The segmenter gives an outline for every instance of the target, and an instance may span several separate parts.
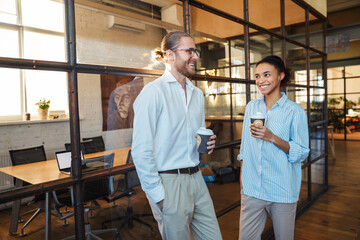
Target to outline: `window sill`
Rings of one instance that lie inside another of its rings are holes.
[[[69,118],[63,118],[61,119],[55,119],[39,120],[24,120],[8,121],[0,122],[0,126],[18,125],[36,124],[45,123],[53,123],[64,122],[68,122],[69,120]]]

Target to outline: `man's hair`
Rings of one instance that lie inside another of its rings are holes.
[[[279,57],[275,55],[272,55],[268,56],[263,59],[256,64],[256,68],[259,64],[266,63],[267,63],[275,67],[280,75],[281,71],[282,72],[286,75],[285,76],[283,80],[281,81],[280,85],[281,87],[285,87],[288,83],[290,80],[290,70],[287,68],[286,68],[284,63],[282,59]]]
[[[161,48],[156,48],[153,52],[157,61],[163,61],[163,60],[165,56],[165,52],[168,50],[172,50],[177,48],[182,37],[190,37],[191,39],[191,35],[181,31],[173,31],[175,32],[170,32],[163,37],[161,44]]]

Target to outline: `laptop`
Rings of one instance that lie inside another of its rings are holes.
[[[55,153],[58,166],[60,172],[67,174],[70,174],[71,172],[71,164],[72,156],[71,151],[61,151]],[[81,151],[81,160],[83,160],[83,154]],[[82,164],[83,169],[85,165],[86,164]]]

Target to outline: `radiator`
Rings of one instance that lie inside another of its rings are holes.
[[[0,172],[0,191],[1,191],[14,187],[14,184],[13,177],[10,176],[4,173]],[[0,155],[0,168],[3,167],[11,166],[11,162],[9,154],[5,154],[5,153]]]

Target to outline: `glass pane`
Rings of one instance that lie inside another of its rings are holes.
[[[43,99],[50,100],[50,106],[49,111],[60,111],[64,112],[58,117],[63,118],[68,115],[68,97],[67,76],[66,72],[41,71],[31,70],[26,70],[24,71],[26,82],[26,102],[27,112],[31,113],[34,118],[39,116],[38,109],[39,107],[35,104]]]
[[[255,67],[256,63],[263,59],[265,57],[269,55],[276,55],[280,57],[281,57],[281,41],[278,39],[271,36],[267,34],[255,33],[251,33],[253,34],[250,34],[249,42],[250,48],[250,62],[251,66],[250,71],[250,78],[251,80],[255,80]]]
[[[310,13],[309,12],[309,16],[310,38],[310,46],[318,50],[323,52],[324,51],[323,46],[324,44],[323,28],[322,22]]]
[[[15,24],[17,23],[17,17],[16,4],[16,0],[0,0],[0,10],[1,8],[0,17],[0,22]]]
[[[326,136],[325,131],[325,127],[320,125],[321,126],[317,126],[311,127],[310,131],[310,136],[311,144],[310,142],[311,152],[311,157],[310,155],[311,160],[312,160],[320,156],[321,155],[325,154],[325,138]]]
[[[360,76],[360,65],[356,65],[352,66],[346,66],[345,68],[346,72],[345,70],[345,76],[348,77],[355,77]]]
[[[306,88],[296,87],[288,87],[287,91],[287,95],[288,99],[289,99],[297,103],[302,106],[306,111],[307,109],[307,92]]]
[[[325,186],[325,168],[326,170],[325,162],[325,158],[322,158],[317,161],[311,164],[311,186],[312,194],[313,194],[320,189]]]
[[[13,29],[0,27],[0,56],[3,57],[9,57],[18,58],[19,56],[19,34],[17,29]]]
[[[22,17],[23,25],[31,27],[38,28],[60,32],[64,32],[64,3],[61,1],[44,0],[30,1],[26,0],[22,0],[21,3],[22,13]],[[36,11],[33,10],[36,9]]]
[[[245,79],[245,59],[244,52],[245,54],[244,48],[244,44],[243,37],[239,39],[231,40],[231,61],[232,65],[231,76],[232,78],[236,78]]]
[[[271,1],[263,0],[259,0],[257,1],[249,1],[249,21],[264,28],[269,29],[275,32],[280,33],[281,19],[280,5],[280,1],[279,0]]]
[[[244,84],[232,84],[233,88],[232,102],[233,106],[233,119],[235,122],[233,126],[234,126],[234,139],[241,139],[242,137],[243,117],[245,112],[246,102],[246,85]]]
[[[290,83],[300,84],[305,85],[307,85],[306,64],[306,50],[303,48],[297,45],[287,42],[286,45],[286,57],[287,55],[286,64],[287,68],[289,68],[291,72],[291,76]]]
[[[359,85],[360,79],[360,72],[359,74],[359,78],[352,78],[346,79],[346,92],[347,94],[356,93],[360,93],[360,83]],[[352,99],[355,100],[354,104],[356,104],[358,101],[358,99]],[[355,106],[357,105],[353,105]]]
[[[332,80],[328,80],[327,84],[328,92],[329,97],[334,94],[338,94],[343,95],[344,91],[344,80],[342,79],[330,79]]]
[[[0,118],[7,116],[21,115],[21,103],[22,99],[21,96],[20,73],[20,69],[0,68],[0,102],[2,103],[0,106]]]
[[[310,52],[311,57],[310,60],[310,85],[313,86],[324,86],[323,71],[323,64],[322,59],[319,55],[314,53],[315,52]]]
[[[311,122],[315,122],[325,120],[324,112],[325,104],[326,104],[324,100],[325,100],[325,89],[311,88],[310,91],[311,113],[310,111]]]
[[[251,96],[251,100],[257,99],[261,97],[262,95],[260,91],[256,85],[255,84],[251,84],[250,86]]]
[[[308,175],[308,169],[307,167],[302,169],[302,179],[300,192],[299,199],[298,205],[299,204],[303,201],[306,201],[308,198],[308,180],[309,182]]]
[[[305,10],[299,6],[294,2],[290,0],[285,0],[285,31],[287,36],[292,39],[301,43],[305,44]]]
[[[157,62],[153,59],[152,52],[155,48],[160,47],[161,41],[163,37],[166,33],[163,28],[150,25],[146,25],[135,20],[130,21],[134,26],[134,28],[128,29],[117,27],[108,28],[108,18],[113,16],[86,8],[79,8],[75,11],[77,23],[76,29],[77,51],[77,62],[82,63],[104,65],[109,65],[123,67],[154,69],[165,69],[163,62]],[[125,19],[119,17],[114,21],[121,23]],[[128,25],[130,22],[124,22]]]
[[[24,31],[24,58],[29,59],[47,60],[54,61],[62,61],[62,62],[66,61],[65,52],[65,40],[64,36],[59,36],[40,33],[29,31]]]
[[[335,68],[328,68],[327,70],[327,74],[328,80],[330,79],[339,78],[343,78],[343,73],[344,67],[339,67]]]
[[[345,118],[343,107],[344,107],[343,102],[343,95],[329,94],[328,97],[328,114],[329,126],[332,126],[334,134],[333,134],[335,139],[344,139],[344,116]],[[328,81],[330,82],[334,81],[333,79],[332,81]]]
[[[197,47],[201,52],[199,60],[197,62],[197,74],[204,75],[217,76],[226,77],[230,77],[229,68],[228,69],[229,63],[229,47],[227,43],[218,42],[210,41],[204,41],[200,38],[196,37],[194,39]]]

